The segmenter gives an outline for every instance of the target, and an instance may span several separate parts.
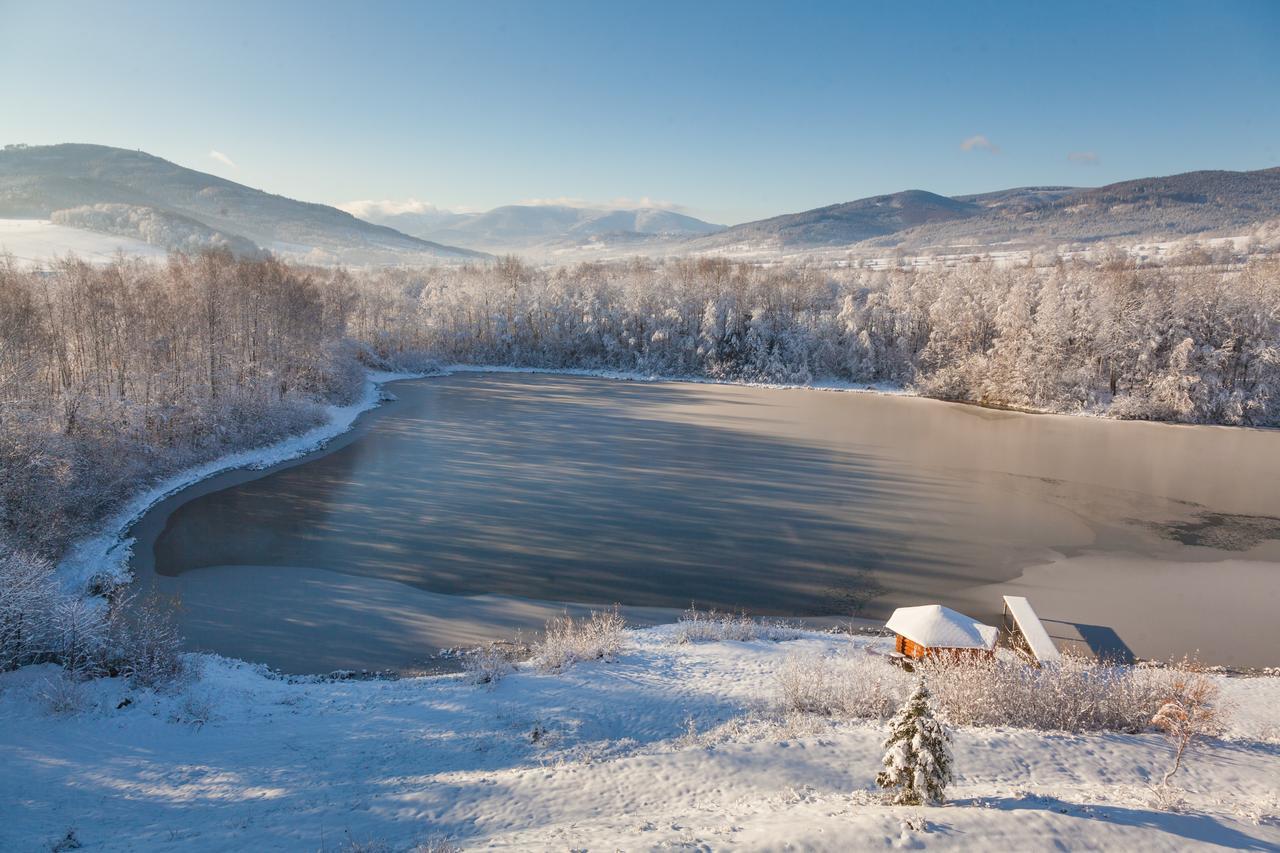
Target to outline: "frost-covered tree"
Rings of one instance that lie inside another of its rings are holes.
[[[945,799],[945,788],[952,779],[952,758],[947,734],[930,709],[928,690],[922,678],[909,699],[897,712],[890,722],[890,735],[884,744],[886,752],[881,762],[885,769],[878,773],[876,781],[879,786],[891,791],[893,804],[908,805],[941,804]]]

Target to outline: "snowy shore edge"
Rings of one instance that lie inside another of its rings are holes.
[[[451,364],[421,372],[368,371],[361,399],[349,405],[327,405],[328,421],[303,433],[260,447],[231,453],[170,475],[136,495],[100,525],[99,531],[74,543],[58,563],[57,574],[65,589],[85,589],[94,578],[104,578],[121,585],[132,581],[128,567],[134,542],[127,532],[155,505],[189,487],[228,471],[263,469],[320,451],[331,441],[354,428],[360,416],[380,406],[384,399],[381,386],[394,381],[439,377],[462,373],[544,374],[643,382],[676,382],[696,384],[735,385],[783,390],[809,390],[889,394],[908,394],[899,386],[847,383],[781,384],[726,381],[697,377],[676,377],[634,372],[565,368],[522,367],[501,365]]]
[[[216,475],[239,469],[260,469],[301,457],[323,448],[328,442],[352,429],[360,415],[378,406],[382,401],[381,386],[390,381],[423,377],[430,374],[371,371],[367,375],[363,393],[359,401],[345,406],[327,405],[329,417],[326,422],[305,432],[265,446],[231,453],[166,477],[133,497],[102,524],[98,532],[74,543],[58,563],[57,574],[65,588],[85,587],[93,577],[106,577],[118,583],[128,583],[131,579],[127,565],[132,555],[133,539],[127,536],[129,529],[155,505],[180,491]]]

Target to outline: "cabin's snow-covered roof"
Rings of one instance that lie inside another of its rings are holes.
[[[920,645],[931,648],[994,649],[998,635],[998,628],[986,625],[947,607],[936,604],[902,608],[898,608],[886,623],[886,627]]]

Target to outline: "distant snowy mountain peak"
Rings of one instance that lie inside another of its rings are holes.
[[[476,247],[494,252],[511,251],[538,253],[613,240],[626,245],[641,245],[656,240],[680,240],[716,233],[724,228],[666,208],[644,207],[629,209],[539,203],[506,205],[481,213],[467,214],[438,212],[390,213],[371,208],[366,214],[369,221],[392,226],[423,239]]]

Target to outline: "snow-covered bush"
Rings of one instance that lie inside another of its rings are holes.
[[[130,603],[128,615],[116,621],[119,626],[114,666],[122,676],[127,677],[135,686],[154,689],[168,688],[180,681],[187,672],[182,653],[182,639],[173,614],[176,603],[149,598],[139,602]]]
[[[1000,654],[994,660],[937,658],[915,662],[915,669],[929,680],[934,706],[951,725],[1012,726],[1053,731],[1111,731],[1134,732],[1146,730],[1179,679],[1183,669],[1110,664],[1068,655],[1061,664],[1037,667],[1013,655]],[[787,660],[777,674],[784,713],[809,713],[861,719],[883,719],[902,702],[910,688],[911,677],[877,654],[800,655]]]
[[[81,713],[88,708],[89,698],[83,682],[72,674],[65,671],[60,671],[40,686],[37,693],[46,710],[51,714],[59,716],[67,716]]]
[[[576,618],[566,615],[548,621],[543,639],[534,648],[531,659],[538,668],[544,671],[560,671],[578,662],[612,658],[623,646],[625,623],[617,607],[608,611],[595,611],[585,618]]]
[[[889,664],[883,657],[859,653],[833,655],[805,655],[788,658],[778,673],[782,709],[789,713],[804,713],[877,720],[887,718],[900,703],[910,685],[910,678],[901,670]]]
[[[462,658],[462,666],[468,680],[474,684],[495,684],[515,669],[507,651],[495,645],[489,645],[468,651]]]
[[[177,724],[185,724],[199,730],[206,724],[219,719],[218,704],[215,696],[207,692],[187,692],[170,710],[168,721]]]
[[[52,565],[40,558],[0,547],[0,672],[11,670],[27,664],[43,661],[52,652],[53,638],[52,617],[59,593],[52,576]]]
[[[892,792],[892,803],[900,805],[927,805],[940,804],[945,801],[945,788],[952,779],[952,758],[948,736],[933,714],[929,705],[929,692],[922,678],[909,698],[890,721],[890,734],[884,745],[886,752],[882,760],[884,769],[877,774],[877,785]]]
[[[113,635],[117,627],[115,620],[117,614],[106,600],[72,594],[60,595],[55,604],[50,625],[52,638],[51,647],[52,659],[59,663],[72,676],[83,680],[109,674],[113,648]]]
[[[938,709],[954,725],[1015,726],[1044,730],[1137,732],[1148,728],[1169,679],[1169,670],[1107,663],[1067,654],[1060,663],[1037,668],[1012,655],[1000,655],[993,659],[939,657],[918,662],[915,668],[927,677]]]
[[[679,644],[695,642],[771,640],[778,641],[794,639],[800,635],[800,629],[781,620],[756,619],[744,614],[711,611],[701,611],[691,607],[682,613],[671,636],[673,642]]]
[[[31,664],[47,662],[61,664],[68,678],[79,680],[106,675],[122,675],[139,687],[160,688],[174,683],[184,674],[180,637],[172,616],[172,607],[153,600],[137,601],[116,591],[110,598],[87,596],[62,590],[53,579],[51,566],[47,561],[8,549],[0,549],[0,672]]]

